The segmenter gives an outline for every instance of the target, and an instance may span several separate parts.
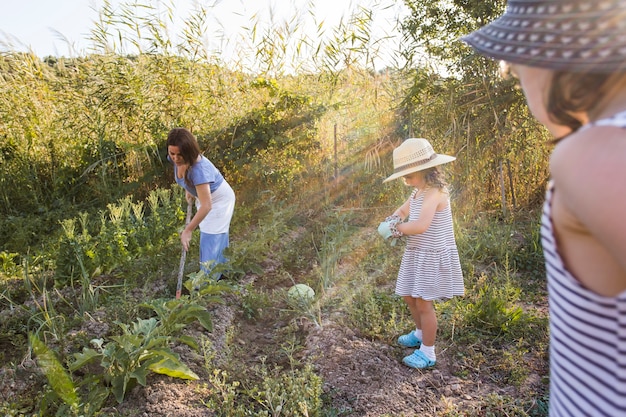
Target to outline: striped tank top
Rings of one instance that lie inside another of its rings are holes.
[[[542,218],[541,234],[547,272],[550,320],[550,417],[602,416],[626,416],[626,291],[616,297],[601,296],[583,287],[566,268],[556,246],[551,215],[551,207],[554,185],[549,183]],[[601,120],[585,126],[613,126],[626,128],[626,111],[611,118]]]
[[[460,261],[454,233],[451,207],[449,203],[444,210],[436,212],[428,229],[423,234],[408,235],[405,250],[400,267],[395,291],[396,295],[432,300],[447,299],[464,294],[464,283]],[[408,222],[419,218],[424,200],[424,193],[416,197],[417,189],[411,193]]]

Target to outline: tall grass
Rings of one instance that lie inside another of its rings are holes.
[[[61,355],[89,343],[77,328],[95,311],[107,310],[123,332],[146,321],[136,301],[147,294],[156,298],[170,295],[166,284],[173,253],[180,254],[177,233],[183,220],[181,188],[172,186],[172,171],[165,157],[165,135],[172,126],[187,126],[197,135],[205,155],[214,160],[238,194],[227,268],[233,281],[255,278],[243,288],[243,316],[258,321],[280,318],[286,324],[280,359],[290,366],[272,368],[263,363],[249,374],[237,364],[237,342],[226,340],[223,354],[232,360],[222,369],[215,368],[208,345],[204,345],[213,394],[205,399],[207,405],[222,405],[225,414],[244,415],[252,408],[270,415],[281,407],[294,415],[333,415],[321,402],[322,381],[309,364],[295,361],[299,320],[313,320],[317,325],[344,320],[361,337],[390,342],[411,326],[409,313],[392,291],[402,248],[389,246],[376,235],[375,226],[405,200],[409,191],[400,182],[381,184],[392,168],[391,150],[409,135],[428,137],[438,151],[458,156],[449,168],[458,242],[468,294],[463,298],[436,304],[441,320],[439,341],[456,377],[471,379],[488,372],[501,383],[520,387],[530,376],[519,364],[529,356],[541,364],[546,355],[545,289],[538,233],[538,202],[547,172],[545,132],[536,127],[508,84],[481,85],[484,73],[474,79],[446,78],[425,69],[374,71],[379,44],[372,34],[373,10],[361,9],[332,30],[330,41],[300,37],[299,20],[267,29],[249,22],[257,74],[246,65],[231,68],[208,54],[203,38],[211,10],[200,7],[187,21],[181,41],[166,37],[173,4],[158,10],[151,4],[128,3],[116,10],[107,1],[92,33],[93,54],[84,57],[39,59],[30,54],[7,53],[0,55],[0,277],[0,307],[13,310],[30,299],[26,314],[0,324],[3,335],[32,333]],[[316,302],[305,312],[285,306],[284,290],[297,281],[316,288]],[[506,120],[493,110],[500,108],[483,97],[484,88],[496,88],[512,105]],[[522,407],[499,395],[483,399],[483,409],[515,413]],[[508,197],[501,201],[500,161],[510,161]],[[307,47],[315,51],[309,62],[301,55]],[[451,403],[449,416],[462,413]],[[307,70],[290,74],[288,66]],[[144,5],[148,15],[137,16]]]

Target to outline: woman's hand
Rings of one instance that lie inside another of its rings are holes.
[[[188,251],[190,242],[192,237],[192,232],[186,229],[181,233],[180,237],[181,243],[185,251]]]
[[[193,205],[195,202],[196,197],[192,195],[192,194],[187,191],[186,192],[186,199],[188,203],[189,204]]]

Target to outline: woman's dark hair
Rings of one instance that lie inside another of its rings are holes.
[[[201,152],[197,141],[194,135],[188,130],[184,128],[173,128],[169,133],[166,141],[167,147],[172,146],[177,146],[184,161],[190,167],[194,165],[198,158]],[[185,183],[190,184],[188,178],[189,168],[185,172]]]
[[[549,93],[547,104],[547,111],[553,122],[571,128],[572,132],[577,131],[584,123],[575,117],[574,113],[591,111],[604,99],[609,96],[610,91],[615,85],[619,78],[624,77],[623,73],[604,74],[596,73],[576,73],[559,71],[554,74]],[[562,139],[557,137],[556,141]]]

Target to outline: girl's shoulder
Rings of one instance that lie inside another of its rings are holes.
[[[430,187],[425,190],[424,193],[426,196],[426,198],[435,198],[439,200],[444,200],[449,198],[449,189],[445,186],[441,187]]]
[[[622,163],[626,157],[623,151],[626,147],[626,117],[623,126],[602,123],[605,119],[588,125],[558,142],[553,151],[550,159],[551,169],[555,170],[570,168],[584,174],[588,174],[590,169],[615,161]]]
[[[437,207],[437,210],[441,210],[447,206],[449,199],[449,195],[447,189],[443,188],[435,187],[429,187],[416,196],[416,200],[421,200],[424,207],[429,206],[433,207]]]

